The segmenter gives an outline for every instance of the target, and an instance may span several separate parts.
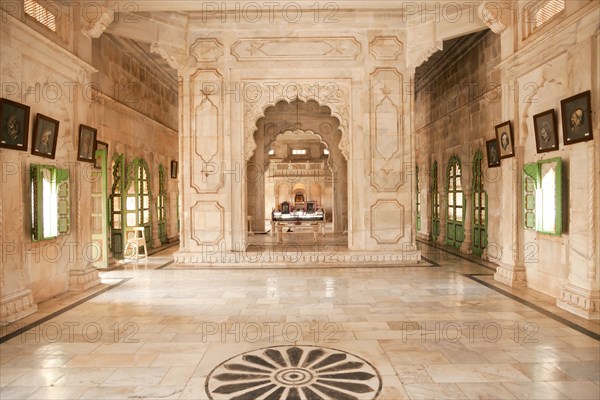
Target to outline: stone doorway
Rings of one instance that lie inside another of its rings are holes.
[[[281,202],[287,201],[297,208],[302,208],[308,201],[325,211],[328,231],[334,233],[341,233],[347,229],[348,213],[347,164],[339,147],[341,136],[339,119],[331,115],[331,109],[313,100],[304,101],[296,99],[290,102],[283,100],[266,108],[264,116],[258,119],[253,139],[256,144],[256,149],[246,164],[247,178],[248,233],[269,233],[271,211],[278,208]]]

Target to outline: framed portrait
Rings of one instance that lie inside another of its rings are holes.
[[[515,155],[514,146],[514,138],[512,128],[510,121],[508,121],[503,123],[496,126],[495,129],[497,140],[499,147],[500,159],[512,157]]]
[[[487,158],[488,164],[488,168],[498,167],[501,165],[499,148],[497,139],[494,139],[486,141]]]
[[[561,112],[563,128],[563,141],[565,145],[591,140],[593,139],[591,116],[591,92],[587,91],[561,101]]]
[[[29,127],[30,107],[7,99],[2,98],[0,101],[0,147],[25,151],[28,149],[28,135]]]
[[[41,114],[37,114],[33,132],[31,154],[52,159],[54,160],[58,137],[59,121],[50,118]]]
[[[171,163],[171,177],[172,179],[176,179],[178,175],[178,162],[174,160],[172,160]]]
[[[101,157],[99,157],[96,153],[97,151],[106,149],[106,153],[108,158],[108,144],[104,142],[98,141],[96,141],[96,149],[94,153],[95,155],[94,168],[97,169],[101,169],[102,167]]]
[[[539,114],[534,115],[533,119],[534,123],[534,127],[537,153],[541,153],[553,151],[559,149],[558,134],[554,110],[552,109]]]
[[[82,161],[86,162],[95,163],[96,162],[95,155],[95,151],[97,130],[91,127],[81,124],[79,131],[78,158],[77,156],[78,161]]]

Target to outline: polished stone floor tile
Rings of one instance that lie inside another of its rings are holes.
[[[575,382],[571,381],[550,381],[549,384],[573,400],[595,400],[600,399],[600,388],[592,382],[584,381]]]
[[[468,399],[473,400],[478,400],[482,399],[489,400],[516,400],[517,398],[511,393],[500,383],[459,383],[458,386]]]
[[[456,399],[600,399],[600,342],[573,329],[576,318],[570,316],[568,324],[538,312],[517,299],[528,292],[513,291],[514,299],[463,275],[475,274],[487,283],[493,271],[463,259],[439,257],[440,267],[360,268],[319,268],[271,269],[201,268],[172,264],[162,269],[154,269],[168,262],[172,249],[145,262],[102,273],[103,286],[129,279],[63,313],[48,314],[87,296],[68,295],[41,305],[37,318],[52,317],[44,323],[0,344],[0,399],[9,399],[210,399],[207,388],[231,393],[213,393],[212,399],[231,400],[233,391],[253,400],[264,400],[264,396],[250,394],[264,377],[264,367],[278,383],[306,378],[304,385],[320,385],[325,400],[338,400],[335,393],[357,391],[359,400],[373,400],[378,381],[382,388],[377,400]],[[320,374],[342,374],[340,378],[314,378]],[[593,331],[597,323],[586,321],[581,323]],[[27,323],[35,323],[35,315],[27,318]],[[317,379],[334,386],[324,388]],[[18,328],[14,323],[2,332]],[[221,382],[208,382],[217,375]],[[360,371],[368,365],[373,372]]]
[[[558,400],[569,399],[568,396],[562,393],[547,382],[522,382],[516,383],[514,382],[502,383],[517,399],[528,400]]]
[[[434,382],[441,383],[448,383],[452,382],[457,383],[498,382],[528,382],[531,380],[511,364],[455,364],[453,365],[426,365],[425,368],[432,378]]]
[[[465,393],[460,389],[458,385],[446,383],[445,384],[433,383],[428,384],[405,384],[404,387],[408,394],[411,400],[457,400],[468,399]]]

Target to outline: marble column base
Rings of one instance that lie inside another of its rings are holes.
[[[89,269],[87,270],[72,270],[70,273],[70,277],[69,290],[78,292],[79,291],[83,291],[100,284],[101,281],[99,276],[99,272],[95,269]]]
[[[473,253],[472,242],[471,240],[467,240],[465,239],[462,243],[459,250],[461,254],[472,255]]]
[[[506,285],[517,288],[527,287],[526,274],[525,268],[505,265],[498,265],[496,269],[496,273],[494,275],[494,280],[498,281]]]
[[[0,300],[0,325],[5,325],[32,314],[36,312],[38,308],[36,303],[34,302],[31,290],[26,289],[16,292],[3,297]]]
[[[565,284],[562,288],[560,297],[556,302],[557,306],[574,314],[589,320],[600,320],[600,292],[577,287],[570,284]]]

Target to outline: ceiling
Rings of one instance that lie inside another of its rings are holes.
[[[184,27],[189,17],[217,12],[239,12],[247,7],[268,7],[274,10],[281,10],[291,4],[295,7],[299,6],[304,10],[313,12],[316,4],[321,10],[331,12],[335,6],[335,11],[350,11],[356,13],[374,11],[384,11],[406,13],[411,16],[419,16],[418,9],[423,7],[427,10],[439,10],[440,2],[430,0],[408,1],[386,0],[343,0],[332,2],[316,2],[312,0],[302,0],[275,2],[259,2],[248,0],[221,0],[217,2],[208,2],[193,0],[146,0],[133,3],[129,0],[111,0],[109,9],[116,11],[115,20],[108,28],[105,34],[109,36],[127,52],[137,56],[164,78],[164,83],[177,90],[177,71],[170,67],[164,58],[150,51],[150,46],[155,38],[151,35],[140,34],[144,29],[144,21],[152,20],[171,21],[179,21]],[[444,50],[434,54],[427,63],[417,68],[415,82],[443,58],[444,52],[461,42],[461,36],[444,41]],[[124,32],[122,28],[128,18],[135,18],[139,16],[137,27],[131,24]],[[462,7],[474,7],[475,2],[462,3]],[[137,35],[128,34],[132,29],[138,31]],[[419,18],[415,18],[416,23],[419,24]]]

